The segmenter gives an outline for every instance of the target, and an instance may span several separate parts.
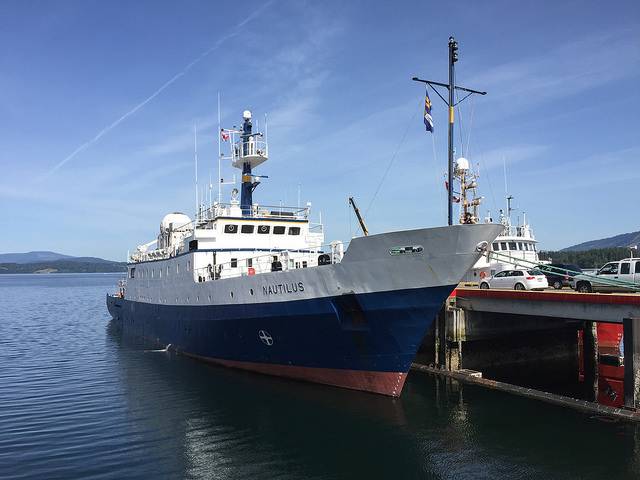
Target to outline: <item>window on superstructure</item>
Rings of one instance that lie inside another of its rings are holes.
[[[130,270],[130,278],[135,278],[135,267],[132,267]]]
[[[252,267],[253,265],[253,261],[252,261],[253,259],[252,258],[248,258],[246,261],[247,268],[248,267]]]
[[[502,250],[507,250],[507,242],[502,242],[500,243],[501,249]]]
[[[283,226],[274,226],[273,231],[274,234],[277,235],[283,235],[285,232],[285,227]]]
[[[191,264],[190,259],[187,263],[187,270],[190,270],[191,268]]]
[[[299,235],[300,233],[300,227],[290,227],[288,231],[288,234],[291,235]]]
[[[635,273],[640,273],[640,261],[637,261],[635,265]]]
[[[520,242],[518,244],[518,249],[520,250],[524,250],[523,244],[524,243]]]
[[[269,234],[270,230],[270,226],[268,225],[259,225],[257,230],[258,234]]]
[[[233,224],[226,224],[224,228],[224,233],[233,234],[237,233],[238,229],[237,230],[237,225]]]
[[[158,270],[159,274],[159,278],[162,278],[162,268],[159,268]]]
[[[630,272],[630,263],[626,262],[625,263],[621,263],[620,268],[620,274],[629,274]]]
[[[241,233],[246,234],[252,234],[254,231],[254,225],[242,225],[241,228]]]
[[[308,264],[307,265],[307,261],[303,261],[302,263],[302,267],[305,268],[307,268]]]
[[[170,269],[169,265],[167,265],[166,270],[166,274],[168,277]]]
[[[516,242],[509,242],[509,250],[515,250],[517,249],[516,244]]]
[[[231,268],[236,268],[237,266],[237,258],[231,258]]]
[[[492,250],[495,251],[499,251],[500,249],[499,243],[498,242],[494,242],[492,245]]]
[[[176,263],[176,274],[179,274],[179,263]]]
[[[154,269],[151,269],[151,278],[154,278]]]

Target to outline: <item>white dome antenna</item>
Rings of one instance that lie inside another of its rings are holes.
[[[246,110],[244,111],[243,112],[243,119],[248,120],[250,120],[252,118],[252,114],[251,111],[247,110]]]
[[[456,170],[463,171],[468,171],[470,167],[469,161],[465,158],[461,157],[456,160],[455,167],[456,165]]]

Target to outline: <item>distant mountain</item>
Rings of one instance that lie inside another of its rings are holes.
[[[89,262],[79,261],[76,257],[71,260],[64,259],[45,262],[17,263],[0,263],[0,274],[33,273],[96,273],[119,272],[126,272],[127,268],[126,263],[105,261],[97,262]]]
[[[640,231],[622,234],[602,239],[589,241],[562,249],[561,251],[583,251],[595,249],[622,247],[628,247],[634,245],[638,245],[640,248]]]
[[[95,257],[76,257],[49,251],[31,251],[33,252],[19,253],[10,253],[0,254],[0,263],[28,264],[35,263],[40,263],[53,262],[62,260],[70,262],[91,263],[115,263],[111,261]]]

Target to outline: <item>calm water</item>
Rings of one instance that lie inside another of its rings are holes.
[[[110,326],[103,295],[113,287],[118,275],[0,276],[0,478],[70,479],[75,478],[280,478],[284,479],[313,478],[640,478],[640,434],[636,426],[615,422],[476,387],[459,385],[419,374],[411,374],[400,400],[271,378],[214,367],[172,354],[145,351],[145,346],[123,341]]]

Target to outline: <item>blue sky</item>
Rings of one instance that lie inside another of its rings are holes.
[[[445,224],[446,108],[433,94],[435,136],[425,133],[421,118],[424,89],[409,79],[414,75],[447,81],[447,38],[453,34],[459,41],[458,84],[490,92],[461,105],[462,128],[456,136],[458,152],[469,143],[464,155],[480,166],[483,215],[490,209],[495,218],[505,195],[503,165],[506,161],[508,191],[516,197],[517,215],[525,211],[543,248],[554,249],[596,238],[639,229],[640,104],[640,3],[631,1],[492,2],[334,2],[84,1],[30,2],[4,0],[0,5],[0,212],[3,219],[0,252],[43,250],[124,260],[127,250],[154,238],[162,215],[171,211],[193,212],[193,124],[198,123],[200,179],[216,174],[217,139],[216,94],[221,91],[223,126],[239,124],[242,110],[250,108],[257,119],[269,118],[270,160],[255,172],[269,176],[253,196],[262,204],[296,203],[299,184],[303,200],[312,202],[316,218],[321,211],[329,241],[356,233],[356,222],[346,205],[349,194],[357,198],[372,232]],[[227,164],[222,175],[229,179],[234,172]]]

